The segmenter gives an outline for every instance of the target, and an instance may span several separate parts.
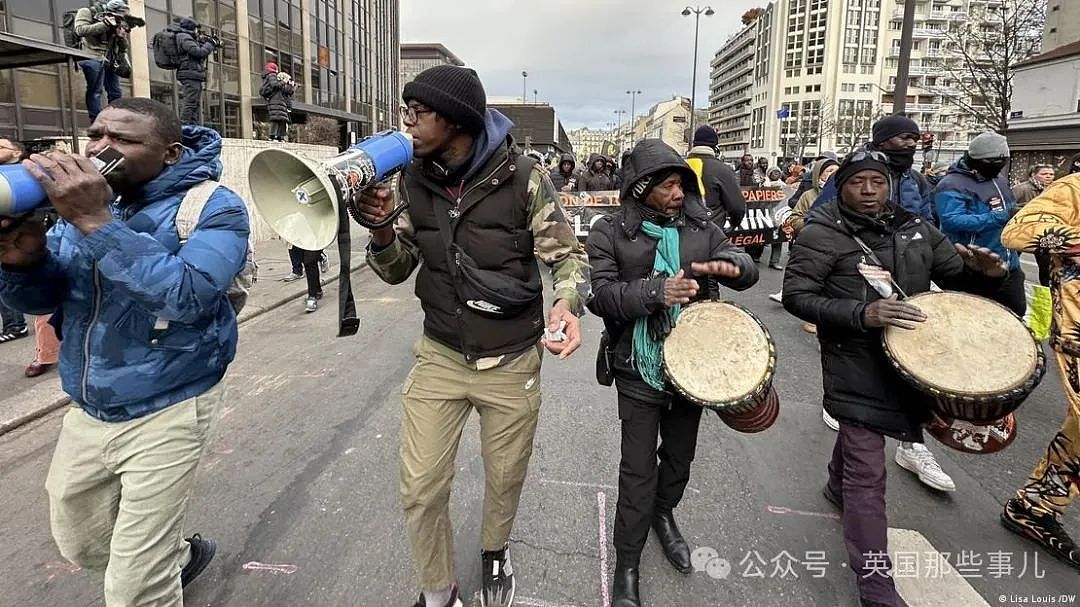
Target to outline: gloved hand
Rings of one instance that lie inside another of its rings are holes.
[[[670,333],[675,326],[667,309],[663,309],[653,313],[647,319],[647,326],[650,338],[657,342],[662,342]]]

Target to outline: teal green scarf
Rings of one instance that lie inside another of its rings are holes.
[[[664,390],[665,380],[662,368],[662,343],[654,340],[649,335],[647,317],[641,317],[635,321],[632,346],[632,358],[643,380],[656,390]],[[670,277],[678,273],[681,266],[678,228],[672,223],[665,227],[661,227],[649,221],[643,221],[640,228],[649,236],[658,240],[653,268],[658,274]],[[660,313],[670,314],[673,325],[681,310],[681,305],[677,304]]]

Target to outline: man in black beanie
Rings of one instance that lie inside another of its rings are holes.
[[[914,159],[917,149],[921,130],[916,122],[905,116],[898,114],[884,117],[872,125],[872,139],[864,148],[869,151],[878,151],[884,154],[889,171],[887,175],[890,183],[889,197],[890,201],[929,221],[935,221],[932,202],[931,188],[925,177],[918,171],[913,169]],[[825,185],[813,208],[829,200],[837,198],[836,176]]]
[[[717,158],[716,149],[718,138],[716,131],[710,126],[702,125],[696,129],[687,162],[698,176],[704,189],[704,201],[712,215],[711,220],[723,230],[726,220],[730,220],[730,225],[734,227],[740,224],[746,212],[745,200],[740,189],[737,176],[731,167]]]
[[[929,291],[931,279],[944,288],[990,292],[998,287],[1007,270],[1000,257],[986,248],[952,245],[936,227],[889,200],[891,161],[881,152],[859,150],[843,162],[834,176],[840,196],[819,206],[792,244],[783,284],[783,304],[791,314],[816,325],[821,352],[825,410],[840,423],[823,497],[842,511],[843,534],[863,607],[896,607],[899,603],[888,558],[871,565],[872,555],[887,555],[886,482],[885,437],[922,443],[922,425],[929,416],[925,398],[899,376],[884,354],[880,335],[887,325],[909,330],[927,319],[917,306],[898,300],[897,293],[912,295]]]
[[[422,594],[414,607],[461,607],[454,570],[449,501],[458,443],[472,408],[480,413],[480,438],[485,470],[485,489],[481,529],[482,607],[507,607],[513,603],[515,585],[508,544],[530,458],[541,401],[539,373],[543,348],[565,360],[580,344],[579,316],[590,295],[589,268],[583,249],[563,213],[547,171],[533,159],[519,154],[509,133],[513,123],[497,111],[486,108],[486,94],[474,70],[444,64],[424,71],[404,87],[401,117],[413,141],[415,159],[399,177],[398,188],[410,205],[394,227],[372,230],[367,259],[370,267],[388,284],[403,283],[419,265],[415,289],[424,312],[423,336],[415,348],[417,363],[404,383],[401,438],[401,498]],[[386,219],[395,205],[389,188],[368,188],[356,199],[362,216],[375,223]],[[554,304],[547,318],[548,335],[544,335],[542,283],[534,254],[553,268]]]

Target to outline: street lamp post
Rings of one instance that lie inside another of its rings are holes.
[[[689,131],[691,139],[693,133],[695,114],[696,92],[696,78],[698,63],[698,50],[700,17],[703,13],[707,16],[712,16],[716,12],[709,6],[704,7],[698,6],[692,8],[688,6],[680,13],[685,16],[695,15],[695,31],[692,74],[692,84],[689,125]]]
[[[621,138],[622,120],[622,116],[625,115],[626,111],[621,109],[613,111],[618,117],[618,130],[616,131],[615,142],[617,150],[621,152]]]
[[[534,105],[538,104],[538,90],[536,89],[533,90],[534,98]]]
[[[634,140],[635,110],[636,95],[642,94],[642,90],[627,90],[625,94],[631,95],[631,116],[629,125],[630,131],[630,147],[633,148],[634,144]]]
[[[521,74],[523,79],[522,100],[522,104],[527,104],[527,84],[526,86],[527,79],[527,75],[528,77],[527,71],[522,71]]]

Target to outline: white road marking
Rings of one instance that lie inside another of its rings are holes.
[[[540,482],[546,484],[554,484],[581,488],[607,490],[617,490],[617,487],[611,485],[580,482],[564,481],[549,479],[541,479]]]
[[[608,580],[607,530],[606,513],[606,494],[602,491],[597,493],[598,506],[599,560],[599,578],[602,602],[603,607],[610,605],[610,597],[607,580]]]
[[[922,534],[914,530],[889,528],[888,533],[889,552],[894,568],[893,576],[898,593],[909,607],[989,607],[989,603],[981,597],[962,575],[949,563],[948,555],[940,554]],[[931,575],[926,560],[934,560],[936,569]],[[915,556],[915,573],[903,569],[912,566],[911,554]]]

